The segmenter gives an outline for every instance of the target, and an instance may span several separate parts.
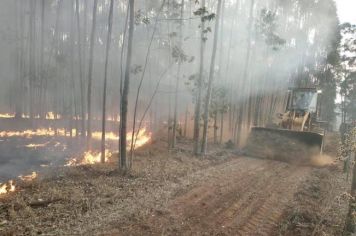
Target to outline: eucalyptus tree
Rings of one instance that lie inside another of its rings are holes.
[[[110,3],[109,15],[108,20],[108,29],[106,47],[105,65],[104,72],[103,96],[102,115],[102,130],[101,151],[101,162],[104,163],[105,161],[105,146],[106,126],[106,121],[107,91],[107,81],[108,73],[109,55],[111,43],[112,32],[113,18],[114,4],[114,0],[111,0]]]
[[[128,27],[129,27],[127,44],[126,63],[124,79],[123,86],[121,103],[120,132],[120,148],[119,152],[120,158],[120,168],[123,170],[127,170],[128,166],[127,165],[127,139],[126,135],[127,131],[127,123],[128,99],[130,80],[130,72],[132,60],[133,40],[134,36],[135,16],[135,0],[129,0],[128,7],[129,20],[128,21]]]
[[[180,9],[181,7],[180,16],[181,20],[179,26],[179,35],[178,44],[175,48],[176,57],[178,61],[178,65],[176,79],[175,91],[174,108],[173,129],[172,148],[175,148],[176,144],[178,123],[178,97],[179,85],[181,73],[181,65],[183,61],[184,61],[186,57],[183,52],[182,48],[183,34],[183,28],[184,8],[184,0],[181,0],[181,4]]]
[[[92,88],[93,72],[94,50],[95,42],[96,26],[97,10],[98,0],[94,0],[93,11],[92,25],[90,39],[89,66],[88,73],[88,77],[87,98],[87,114],[88,118],[87,123],[87,150],[90,150],[91,148],[92,129],[91,125],[92,119]]]
[[[75,3],[76,9],[76,17],[77,37],[77,44],[78,56],[79,64],[78,68],[79,70],[80,90],[81,113],[81,136],[84,137],[86,133],[85,128],[85,85],[83,71],[83,65],[82,60],[83,62],[82,49],[82,34],[80,20],[80,14],[79,10],[80,6],[79,4],[79,0],[76,0],[76,5]]]
[[[215,74],[215,64],[217,47],[218,39],[219,34],[220,20],[222,16],[220,14],[221,10],[222,0],[218,0],[217,11],[217,15],[215,24],[214,35],[212,52],[209,76],[208,85],[205,102],[204,115],[203,137],[202,138],[202,147],[201,152],[205,155],[207,151],[208,135],[209,112],[210,105],[214,79]]]

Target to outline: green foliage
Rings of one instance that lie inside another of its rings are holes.
[[[222,86],[216,86],[213,88],[211,101],[210,108],[210,116],[213,117],[217,114],[220,113],[226,113],[229,109],[228,97],[229,91],[226,87]]]
[[[149,25],[151,22],[150,18],[141,10],[138,10],[135,14],[135,25],[139,25],[143,24],[145,25]]]
[[[215,13],[209,13],[209,11],[205,8],[207,7],[202,7],[204,8],[200,8],[194,12],[192,13],[196,16],[200,16],[201,17],[201,21],[203,22],[207,21],[211,21],[215,19],[216,15]]]
[[[177,46],[174,46],[172,49],[172,57],[176,63],[182,63],[187,61],[188,59],[188,57],[183,50],[183,49]]]
[[[133,74],[138,74],[142,72],[143,70],[143,69],[142,65],[132,65],[130,72]]]
[[[342,25],[341,24],[340,28],[345,38],[341,47],[342,51],[343,51],[341,59],[343,63],[344,68],[343,73],[343,78],[340,83],[340,92],[344,98],[343,105],[342,107],[344,108],[343,113],[344,111],[350,120],[356,120],[356,70],[355,72],[356,64],[356,25],[352,25],[348,23],[346,23]]]
[[[277,32],[277,17],[276,13],[271,11],[264,8],[264,9],[261,10],[260,17],[256,24],[257,32],[261,33],[260,34],[263,38],[266,44],[270,46],[273,50],[277,50],[286,43],[286,40],[277,35],[276,30]]]
[[[350,129],[343,131],[346,133],[341,135],[343,135],[343,139],[339,153],[340,158],[343,159],[349,158],[350,154],[352,153],[356,153],[356,127],[352,127],[354,128],[348,128]]]
[[[215,19],[216,15],[215,13],[209,13],[209,11],[205,8],[207,7],[204,7],[200,8],[192,13],[196,16],[200,16],[201,20],[202,23],[207,22],[210,22]],[[207,41],[207,34],[212,32],[211,27],[207,27],[203,29],[203,35],[204,35],[202,39],[204,42]],[[198,26],[200,27],[199,28],[203,27],[202,26],[202,24]]]

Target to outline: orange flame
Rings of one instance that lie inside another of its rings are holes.
[[[65,166],[87,165],[99,163],[101,162],[101,154],[102,153],[98,152],[88,151],[90,152],[85,152],[83,158],[81,159],[73,158],[68,161]],[[138,133],[135,148],[136,149],[148,143],[151,139],[151,133],[147,133],[146,127]],[[115,134],[111,132],[106,134],[108,140],[112,140],[116,141],[120,138]],[[105,162],[109,162],[112,157],[112,153],[109,150],[105,150]],[[92,136],[95,139],[101,139],[101,132],[94,132]],[[127,134],[127,140],[131,145],[132,137],[132,132],[131,132]],[[130,149],[130,145],[128,145],[127,147],[128,151]]]
[[[10,192],[14,192],[16,188],[14,184],[13,185],[13,180],[11,180],[7,183],[3,184],[0,183],[0,195],[9,193]]]
[[[137,136],[136,145],[136,147],[139,147],[147,143],[151,138],[151,134],[147,132],[147,130],[148,129],[144,128],[140,130]],[[106,140],[113,141],[117,141],[119,140],[119,136],[116,134],[112,132],[106,132]],[[97,140],[101,140],[102,132],[93,132],[92,134],[92,138]],[[127,140],[130,144],[132,140],[132,132],[128,132],[130,133],[127,133]],[[135,140],[135,137],[134,138]]]
[[[82,160],[78,160],[77,158],[70,159],[66,164],[65,166],[69,166],[86,165],[90,165],[98,163],[102,162],[101,161],[101,154],[100,152],[96,152],[88,151],[90,152],[85,152],[83,157]],[[105,150],[105,162],[107,162],[111,159],[112,155],[112,154],[109,150]]]
[[[20,175],[19,178],[23,181],[29,182],[37,178],[37,176],[38,176],[36,172],[32,172],[32,174],[23,176],[24,175]]]
[[[16,116],[14,114],[4,113],[0,113],[0,118],[13,118]]]
[[[56,136],[54,135],[63,136],[67,136],[68,134],[65,129],[59,129],[55,130],[50,128],[48,129],[41,128],[41,129],[34,130],[14,131],[1,131],[0,133],[0,137],[21,137],[30,138],[34,136]],[[73,130],[74,136],[75,134],[75,130]]]
[[[135,143],[135,149],[141,147],[147,143],[151,140],[151,133],[147,133],[147,132],[146,128],[140,130],[137,136],[137,140],[135,136],[134,139]],[[130,142],[131,144],[132,140],[132,132],[129,139],[128,139]]]
[[[50,112],[46,113],[46,119],[48,120],[52,120],[61,119],[61,116],[58,114],[53,113],[55,112]]]
[[[25,145],[25,147],[30,148],[34,148],[35,149],[41,147],[45,147],[51,142],[47,142],[43,144],[31,144]]]

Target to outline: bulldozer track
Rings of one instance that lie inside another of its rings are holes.
[[[250,235],[271,235],[271,233],[278,223],[283,212],[293,198],[299,184],[307,178],[311,169],[308,167],[297,167],[280,162],[265,160],[259,160],[251,158],[239,158],[239,159],[210,168],[204,171],[209,173],[209,178],[204,181],[199,182],[190,190],[172,200],[172,203],[168,206],[169,217],[155,218],[150,220],[150,224],[158,225],[162,232],[154,232],[166,235],[239,235],[243,236]]]
[[[280,220],[283,211],[288,204],[288,199],[292,199],[294,191],[296,191],[296,187],[290,191],[284,191],[290,187],[293,188],[293,181],[286,181],[281,186],[278,181],[269,188],[274,190],[270,192],[269,191],[268,196],[257,203],[255,209],[251,213],[247,220],[241,225],[237,231],[239,235],[269,235],[273,229]],[[297,171],[290,174],[290,176],[282,176],[291,180],[297,177],[301,174]],[[285,192],[287,194],[282,198],[279,197]]]

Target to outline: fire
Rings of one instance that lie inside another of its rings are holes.
[[[151,138],[151,134],[147,132],[147,130],[148,129],[144,128],[140,130],[137,136],[136,145],[134,146],[139,147],[140,147],[148,142]],[[106,140],[113,141],[117,141],[119,140],[119,136],[116,134],[112,132],[107,132],[106,135]],[[102,132],[93,132],[92,135],[93,139],[100,140],[101,140]],[[132,132],[128,132],[130,133],[127,133],[127,140],[130,144],[132,140]],[[135,137],[134,138],[135,140]]]
[[[141,147],[147,143],[151,140],[151,133],[147,133],[147,131],[145,127],[144,129],[140,130],[137,136],[137,140],[135,136],[134,139],[136,142],[135,143],[135,149]],[[128,137],[128,139],[130,142],[131,144],[132,140],[132,132],[129,139]]]
[[[4,113],[0,113],[0,118],[13,118],[16,116],[14,114]]]
[[[57,114],[53,112],[47,112],[45,118],[49,120],[52,120],[61,119],[61,115]],[[15,114],[11,113],[12,114],[8,113],[0,113],[0,118],[15,118]],[[22,114],[22,118],[27,119],[31,118],[30,117],[30,116],[26,114]],[[37,115],[33,117],[36,119],[39,119],[40,117],[41,116]]]
[[[100,152],[88,151],[90,152],[85,152],[83,158],[81,159],[73,158],[68,161],[65,166],[87,165],[99,163],[101,162],[101,154]],[[147,133],[147,129],[143,129],[138,133],[135,148],[136,149],[140,147],[141,147],[147,143],[151,140],[151,133]],[[119,140],[119,137],[115,134],[110,132],[106,134],[108,140],[112,140],[115,141]],[[105,154],[105,162],[109,162],[113,155],[111,154],[113,153],[106,149]],[[101,132],[94,132],[92,136],[95,139],[101,140]],[[131,144],[132,140],[132,132],[127,133],[127,140],[129,144]],[[130,145],[127,145],[127,150],[130,150]]]
[[[54,120],[59,119],[62,117],[58,114],[53,113],[55,112],[48,112],[46,115],[46,119],[50,120]]]
[[[21,175],[20,174],[19,178],[24,181],[29,182],[37,178],[37,176],[38,176],[36,172],[32,172],[32,174],[23,176]]]
[[[10,192],[14,192],[16,188],[15,185],[14,185],[12,180],[11,179],[8,183],[2,184],[0,182],[0,195],[5,194]]]
[[[64,129],[59,129],[55,130],[50,128],[49,129],[45,129],[44,128],[40,129],[34,130],[14,131],[1,131],[0,133],[0,137],[21,137],[30,138],[34,136],[57,136],[55,135],[61,136],[65,136],[69,133]]]
[[[117,141],[119,140],[119,136],[112,132],[106,132],[106,134],[104,135],[106,135],[105,139],[111,141]],[[102,134],[102,132],[93,132],[92,134],[92,138],[97,140],[101,140]]]
[[[120,117],[118,116],[116,117],[110,117],[106,120],[116,122],[120,122]]]
[[[85,152],[83,157],[80,161],[76,158],[70,159],[65,166],[69,166],[84,165],[90,165],[98,163],[102,162],[101,161],[101,154],[100,152],[96,152],[88,151],[90,152]],[[105,150],[105,162],[107,162],[111,159],[112,155],[112,154],[109,150]]]
[[[30,148],[34,148],[35,149],[41,147],[45,147],[51,142],[47,142],[43,144],[29,144],[24,147]]]

